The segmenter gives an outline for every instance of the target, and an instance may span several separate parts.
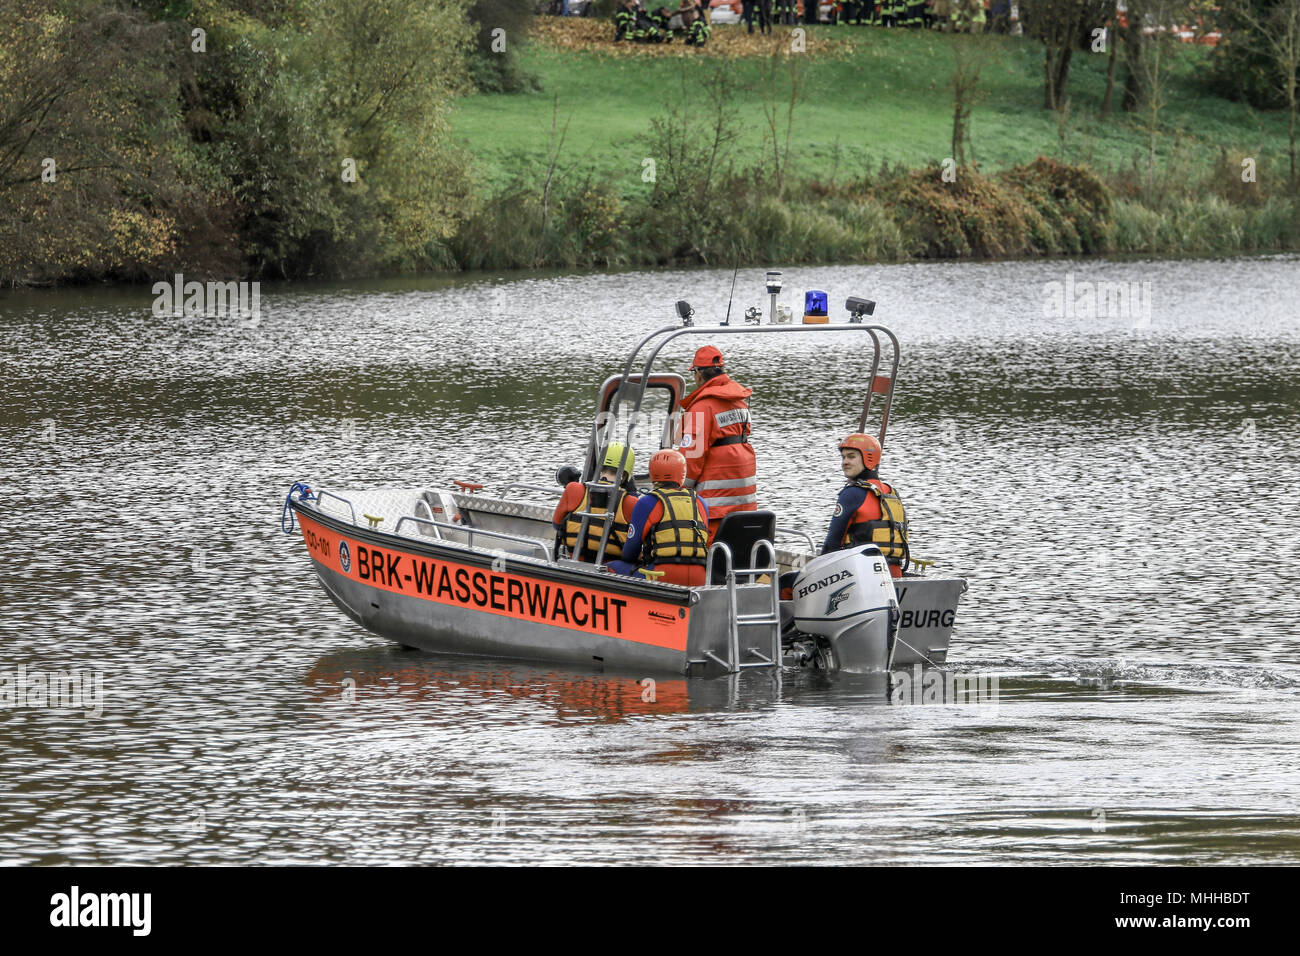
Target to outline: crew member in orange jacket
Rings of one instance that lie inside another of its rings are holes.
[[[733,381],[725,372],[722,353],[714,346],[704,346],[696,352],[692,366],[696,389],[682,398],[682,434],[679,448],[688,460],[685,488],[694,489],[707,504],[709,523],[709,543],[713,541],[722,518],[731,511],[757,511],[756,465],[755,454],[750,441],[750,411],[746,401],[753,391]]]
[[[860,545],[875,544],[886,558],[893,577],[900,578],[910,558],[908,547],[908,526],[901,501],[894,488],[881,480],[876,472],[883,452],[876,437],[860,433],[850,434],[838,447],[841,452],[841,470],[849,482],[839,493],[832,519],[822,550],[823,554]]]

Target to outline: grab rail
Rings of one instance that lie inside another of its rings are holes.
[[[511,483],[505,487],[502,493],[503,498],[516,489],[521,490],[537,492],[548,495],[562,494],[562,490],[557,491],[555,487],[551,487],[525,483]]]
[[[514,542],[540,551],[545,562],[554,565],[554,560],[548,547],[536,539],[518,535],[463,526],[459,526],[411,515],[399,517],[393,534],[397,534],[404,523],[410,521],[419,524],[430,524],[468,535],[467,547],[474,548],[474,536],[482,536]],[[438,536],[443,540],[441,536],[441,529]]]
[[[772,588],[774,613],[779,616],[780,595],[781,589],[779,578],[778,560],[774,543],[767,539],[760,539],[751,546],[750,562],[752,571],[743,573],[750,573],[756,577],[764,573],[770,573],[770,583]],[[771,572],[759,565],[758,557],[760,548],[766,548],[769,553],[771,562]],[[779,634],[777,646],[779,650]]]
[[[774,531],[779,534],[802,537],[808,545],[810,554],[816,555],[817,551],[816,543],[810,534],[804,530],[785,528],[777,526]]]
[[[428,522],[434,526],[434,537],[441,541],[443,537],[438,527],[438,523],[435,518],[430,503],[422,497],[417,500],[417,512],[420,506],[423,506],[428,515]]]
[[[747,569],[735,569],[731,548],[724,542],[715,542],[708,550],[707,565],[711,574],[715,553],[723,556],[728,599],[728,659],[724,660],[707,649],[704,654],[723,667],[729,675],[748,668],[775,666],[779,670],[781,663],[778,568],[774,545],[766,539],[759,539],[751,548],[751,567]],[[763,574],[771,575],[771,613],[739,615],[736,588],[737,578],[746,577],[755,579]],[[749,653],[758,658],[758,663],[740,663],[739,627],[769,624],[772,630],[771,656],[767,657],[754,648],[748,648]],[[756,566],[760,548],[767,548],[771,558],[771,567]]]
[[[342,502],[348,506],[351,516],[352,524],[357,526],[356,512],[352,502],[342,497],[326,491],[318,490],[316,493],[318,508],[322,499],[327,497]]]

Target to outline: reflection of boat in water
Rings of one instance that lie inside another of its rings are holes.
[[[411,653],[389,646],[336,652],[320,658],[305,677],[308,688],[321,702],[345,699],[358,704],[380,697],[433,705],[453,698],[461,702],[484,704],[505,699],[535,703],[554,710],[555,718],[565,723],[573,719],[615,722],[637,717],[708,713],[768,705],[784,693],[765,673],[745,673],[726,680],[703,681],[661,676],[650,678],[521,662],[487,662],[480,659]],[[884,703],[889,697],[889,674],[877,673],[851,676],[848,692],[858,694],[864,702]],[[798,676],[805,691],[831,687],[821,674],[806,671]],[[463,715],[460,704],[446,710]],[[403,709],[402,720],[410,720],[411,711]],[[510,711],[502,711],[502,718],[514,720]],[[836,701],[843,704],[844,693],[836,693]],[[787,681],[781,685],[787,693],[792,687]]]
[[[539,702],[555,709],[557,717],[582,716],[614,721],[633,716],[687,712],[691,702],[686,678],[645,678],[568,670],[545,665],[521,663],[494,663],[489,667],[479,660],[429,657],[399,651],[371,650],[336,653],[319,660],[307,676],[307,684],[320,689],[322,697],[337,698],[344,687],[359,700],[379,691],[397,694],[404,699],[435,701],[454,694],[473,700],[509,698]],[[710,698],[704,706],[717,706],[720,701]],[[714,684],[692,682],[703,688]]]
[[[295,484],[286,501],[287,532],[297,520],[319,579],[329,597],[355,622],[403,645],[445,653],[605,666],[645,673],[708,676],[802,659],[832,669],[866,672],[945,660],[964,580],[907,570],[896,584],[878,548],[868,545],[816,556],[812,536],[804,529],[783,530],[770,510],[726,515],[709,550],[707,584],[688,587],[611,574],[605,560],[619,556],[609,544],[613,513],[583,512],[581,541],[594,521],[602,525],[595,563],[578,562],[560,554],[551,522],[558,489],[511,484],[498,497],[479,493],[482,486],[458,481],[459,490],[422,488],[334,492]],[[581,477],[593,495],[610,488],[596,481],[614,423],[627,420],[626,445],[632,448],[652,394],[662,401],[666,412],[656,447],[671,447],[685,383],[681,375],[654,371],[654,362],[666,345],[681,336],[856,333],[869,336],[875,351],[858,431],[876,419],[878,440],[884,444],[899,366],[898,338],[884,326],[865,324],[875,303],[850,297],[848,323],[696,326],[687,303],[677,303],[682,324],[655,330],[635,346],[619,373],[600,387]],[[776,547],[780,536],[804,541],[806,551]],[[781,575],[793,576],[790,600],[781,600]],[[626,477],[620,465],[615,486]],[[644,367],[633,371],[644,351]]]

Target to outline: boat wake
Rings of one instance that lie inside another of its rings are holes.
[[[1031,678],[1074,681],[1079,685],[1105,689],[1124,684],[1136,684],[1178,689],[1206,691],[1235,690],[1251,692],[1268,691],[1294,691],[1300,688],[1300,674],[1262,668],[1256,664],[1230,665],[1181,662],[1142,661],[1125,658],[1049,658],[976,658],[953,663],[954,668],[967,672],[991,671],[1013,678]]]

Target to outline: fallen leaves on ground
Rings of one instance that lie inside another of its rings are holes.
[[[775,54],[790,55],[796,43],[792,32],[799,27],[775,26],[771,34],[749,33],[743,24],[715,24],[709,42],[702,48],[686,45],[682,36],[675,37],[671,43],[653,44],[614,41],[614,27],[612,19],[540,16],[534,20],[531,36],[540,47],[626,57],[658,56],[677,57],[752,58]],[[847,35],[827,37],[825,31],[803,30],[804,53],[846,55],[853,52],[855,36]]]

